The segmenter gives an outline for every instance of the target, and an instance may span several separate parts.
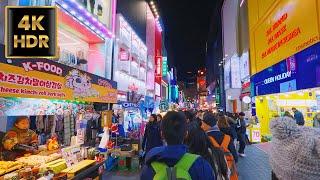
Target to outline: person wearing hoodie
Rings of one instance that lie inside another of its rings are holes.
[[[200,156],[193,155],[187,153],[188,148],[183,143],[185,136],[186,138],[187,133],[186,116],[181,112],[169,111],[164,117],[161,124],[161,131],[164,138],[167,143],[167,146],[157,147],[150,150],[146,156],[145,165],[142,170],[140,178],[142,180],[149,180],[154,179],[155,176],[159,177],[160,174],[156,173],[155,164],[168,166],[169,167],[175,167],[187,155],[195,157],[189,166],[183,170],[187,171],[191,178],[195,180],[216,180],[215,175],[213,170],[209,163],[205,159]]]
[[[150,151],[152,148],[162,146],[163,144],[160,131],[160,125],[157,121],[157,115],[153,114],[151,114],[148,124],[146,126],[142,144],[142,150],[146,152],[146,153]]]
[[[208,135],[209,136],[213,137],[217,142],[219,144],[221,144],[223,140],[225,135],[224,133],[220,131],[219,127],[217,125],[217,117],[215,117],[213,113],[208,112],[208,113],[205,114],[202,123],[202,128]],[[228,149],[231,153],[236,163],[238,162],[238,155],[235,148],[233,141],[230,141],[228,147]]]
[[[279,117],[274,119],[270,122],[270,126],[271,132],[273,136],[271,143],[272,143],[270,157],[270,162],[272,170],[272,179],[275,180],[320,180],[320,129],[310,127],[306,127],[297,125],[295,120],[291,118],[287,117]]]

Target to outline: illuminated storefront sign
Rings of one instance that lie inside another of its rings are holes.
[[[119,51],[119,60],[122,61],[128,61],[129,59],[129,52],[123,48],[120,48]]]
[[[156,71],[155,72],[157,73],[155,73],[157,77],[161,77],[162,75],[162,66],[161,68],[162,64],[162,57],[161,56],[157,56],[156,59]]]
[[[319,42],[319,21],[318,23],[317,1],[284,0],[279,0],[275,8],[260,18],[264,20],[259,22],[259,24],[254,25],[250,33],[252,40],[250,44],[251,54],[251,68],[252,74],[259,72],[304,49],[318,42]],[[253,5],[248,8],[259,9]]]
[[[277,93],[281,93],[304,89],[312,88],[320,86],[320,42],[292,56],[256,74],[251,77],[251,81],[253,84],[253,92],[252,92],[254,96],[270,94]]]
[[[168,69],[167,58],[168,57],[163,57],[162,60],[162,76],[165,76],[163,77],[167,76]]]
[[[70,67],[65,65],[44,59],[35,59],[29,60],[21,59],[13,61],[8,61],[5,59],[0,59],[0,97],[12,97],[35,98],[52,99],[69,100],[73,100],[91,102],[113,103],[117,102],[117,86],[116,82],[76,69]]]

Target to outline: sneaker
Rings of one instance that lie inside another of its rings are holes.
[[[239,153],[239,156],[242,157],[246,157],[246,154],[242,153]]]

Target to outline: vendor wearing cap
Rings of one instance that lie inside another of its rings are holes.
[[[36,152],[38,144],[38,138],[37,134],[33,131],[29,129],[29,118],[25,116],[21,116],[16,118],[16,120],[12,129],[8,131],[3,139],[3,146],[6,151],[4,153],[4,158],[7,160],[13,160],[18,157],[20,157],[27,153],[32,153]]]

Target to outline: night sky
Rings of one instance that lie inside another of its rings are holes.
[[[205,67],[206,49],[206,43],[208,39],[210,26],[210,22],[214,20],[214,8],[218,0],[197,0],[199,1],[191,0],[157,0],[157,7],[160,8],[160,15],[162,19],[164,27],[166,48],[169,61],[172,61],[174,66],[177,67],[179,80],[185,80],[186,78],[191,76],[190,71],[195,74],[198,69]]]

